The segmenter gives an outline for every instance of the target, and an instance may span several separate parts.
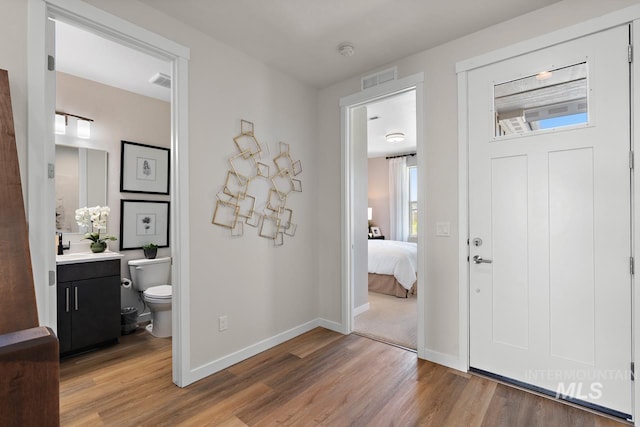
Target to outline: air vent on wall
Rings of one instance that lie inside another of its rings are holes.
[[[166,88],[170,88],[171,86],[171,78],[170,76],[163,73],[157,73],[151,77],[149,81],[150,83],[159,85]]]
[[[393,67],[368,76],[362,78],[361,83],[361,89],[364,90],[381,84],[390,81],[397,79],[397,67]]]

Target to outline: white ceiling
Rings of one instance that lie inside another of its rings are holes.
[[[555,0],[365,0],[180,0],[139,0],[149,6],[167,14],[308,84],[320,88],[353,76],[368,74],[372,70],[404,57],[559,1]],[[147,82],[157,71],[170,75],[170,65],[158,59],[63,23],[56,22],[56,66],[59,71],[166,101],[170,101],[170,90]],[[415,93],[410,92],[399,96],[385,99],[368,105],[368,117],[379,116],[378,120],[368,121],[369,158],[416,151]],[[404,142],[393,146],[386,142],[384,135],[398,130],[407,136]],[[356,48],[353,57],[342,57],[338,51],[338,44],[349,41]]]
[[[315,0],[139,0],[144,3],[260,60],[265,63],[317,88],[322,88],[349,77],[360,75],[388,63],[559,1],[553,0]],[[336,48],[343,42],[351,42],[356,49],[353,57],[342,57]]]
[[[416,151],[416,98],[415,89],[382,100],[367,104],[368,157],[372,158],[400,154],[404,154]],[[397,132],[405,133],[405,140],[398,143],[387,142],[385,136]],[[379,117],[373,121],[373,117]]]
[[[80,29],[61,22],[56,22],[56,69],[59,71],[161,100],[170,101],[170,89],[149,83],[149,79],[155,74],[159,72],[170,75],[171,71],[169,63]]]

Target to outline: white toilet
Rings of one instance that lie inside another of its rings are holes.
[[[152,259],[140,259],[128,261],[129,268],[132,282],[135,289],[143,292],[143,299],[149,307],[151,314],[151,323],[146,328],[151,334],[157,337],[170,337],[172,334],[172,315],[171,310],[172,288],[169,284],[170,280],[171,258],[168,257]]]

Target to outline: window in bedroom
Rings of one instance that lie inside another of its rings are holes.
[[[415,166],[408,167],[409,180],[409,238],[417,238],[418,210],[418,203],[417,199],[418,195],[417,188],[417,167]]]

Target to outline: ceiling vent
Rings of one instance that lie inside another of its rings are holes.
[[[149,81],[150,83],[159,85],[166,88],[170,88],[171,86],[171,78],[170,76],[163,73],[157,73],[151,77]]]
[[[368,76],[362,78],[361,83],[361,91],[384,83],[390,81],[397,79],[397,67],[393,67]]]

